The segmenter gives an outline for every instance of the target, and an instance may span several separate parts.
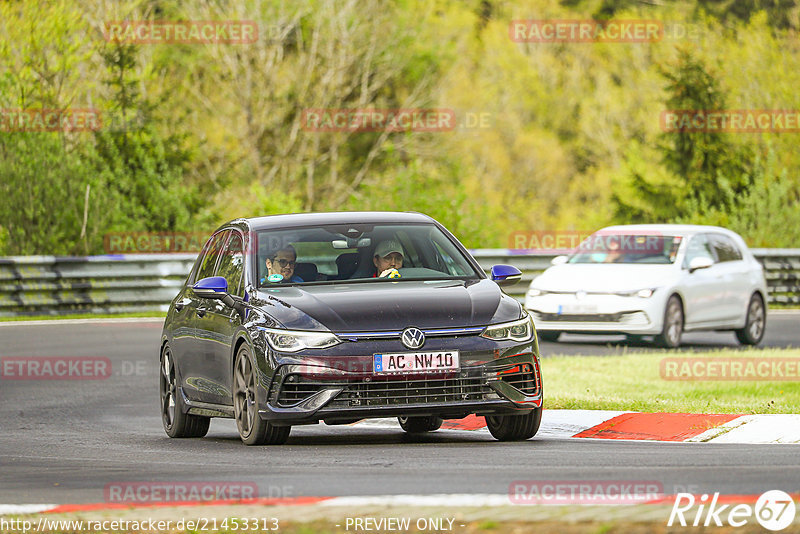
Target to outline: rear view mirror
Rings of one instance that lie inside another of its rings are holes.
[[[689,272],[691,273],[699,269],[703,269],[711,267],[713,265],[713,261],[709,258],[705,256],[701,257],[697,257],[692,259],[689,264]]]
[[[363,248],[371,246],[371,238],[361,238],[357,239],[348,237],[346,240],[334,240],[330,243],[334,249],[342,249]]]
[[[509,286],[518,282],[521,278],[522,274],[520,270],[512,266],[499,264],[501,265],[494,265],[491,269],[491,279],[501,286]]]
[[[204,278],[193,285],[193,290],[196,295],[203,298],[217,299],[221,299],[227,294],[228,288],[226,278],[219,276],[214,276],[210,277]]]

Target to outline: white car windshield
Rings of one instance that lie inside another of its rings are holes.
[[[670,236],[647,234],[628,234],[596,233],[585,240],[574,250],[568,260],[569,264],[592,264],[607,263],[630,264],[671,264],[675,262],[682,238],[678,236]]]

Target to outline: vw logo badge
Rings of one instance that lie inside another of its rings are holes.
[[[424,333],[419,329],[414,327],[410,327],[405,329],[402,333],[401,337],[401,341],[403,345],[410,349],[415,349],[420,347],[424,344],[425,340]]]

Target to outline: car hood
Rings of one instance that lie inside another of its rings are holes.
[[[411,326],[431,328],[480,326],[519,318],[520,307],[516,300],[503,294],[498,285],[490,279],[469,281],[452,280],[436,281],[369,282],[363,283],[314,285],[268,288],[261,288],[258,293],[261,308],[288,329],[311,330],[326,328],[336,332],[398,330]]]
[[[551,291],[568,291],[607,292],[628,291],[659,287],[672,283],[678,271],[678,266],[671,264],[666,265],[658,264],[564,264],[549,268],[532,282],[531,287]]]

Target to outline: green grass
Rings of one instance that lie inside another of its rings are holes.
[[[762,414],[771,413],[797,413],[800,405],[800,378],[793,381],[706,381],[666,380],[661,377],[660,363],[663,358],[790,358],[800,360],[800,349],[753,349],[744,351],[723,350],[703,353],[685,352],[646,352],[614,356],[556,356],[544,358],[542,364],[546,409],[569,409],[618,410],[652,412],[720,413]]]
[[[82,313],[78,314],[51,315],[27,316],[0,317],[0,322],[51,320],[82,319],[132,318],[151,317],[166,317],[166,313],[159,311],[152,311],[148,312],[111,313],[105,314]]]

